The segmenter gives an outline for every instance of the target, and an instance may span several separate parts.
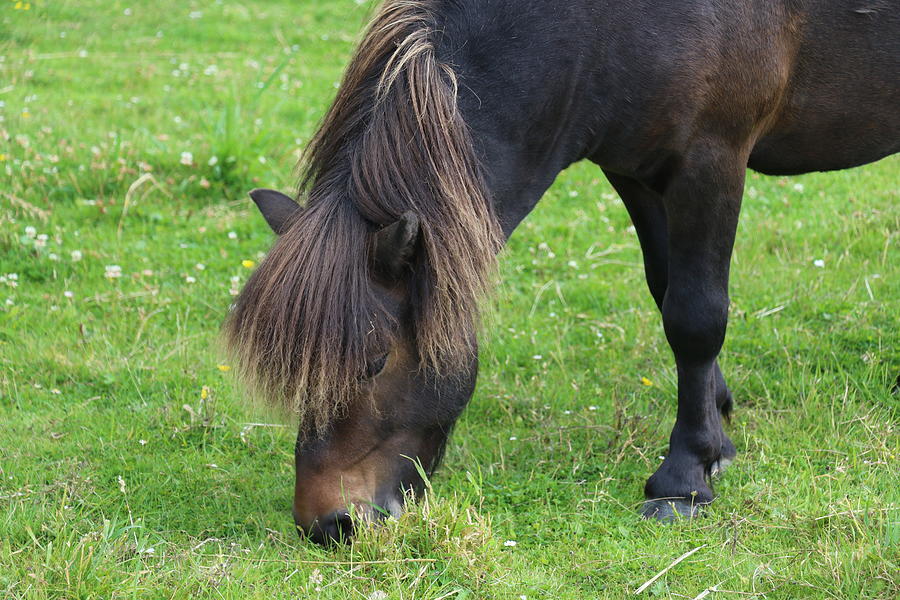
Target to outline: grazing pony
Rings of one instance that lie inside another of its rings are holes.
[[[406,492],[424,484],[410,456],[430,473],[439,463],[451,429],[473,392],[477,369],[478,305],[494,276],[497,252],[563,168],[584,158],[598,165],[622,198],[640,239],[649,288],[660,310],[677,368],[677,414],[666,458],[646,483],[643,516],[665,520],[691,516],[714,499],[708,479],[735,458],[736,449],[721,427],[733,401],[717,362],[727,326],[729,266],[747,167],[772,175],[847,168],[876,160],[900,149],[900,2],[896,0],[618,0],[387,0],[374,17],[347,71],[336,98],[307,150],[298,196],[305,197],[305,207],[277,191],[255,190],[250,194],[279,238],[242,291],[225,323],[225,335],[249,391],[299,416],[293,513],[299,529],[322,543],[352,535],[351,508],[366,519],[402,512]]]

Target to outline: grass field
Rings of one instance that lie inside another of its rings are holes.
[[[674,366],[643,277],[637,243],[624,209],[597,169],[581,164],[566,171],[514,236],[502,259],[503,282],[486,332],[479,389],[457,430],[430,497],[398,521],[367,531],[353,545],[327,551],[298,539],[290,515],[293,480],[291,429],[247,407],[217,349],[217,329],[233,296],[273,237],[245,195],[252,186],[292,188],[294,160],[326,108],[370,7],[352,0],[155,2],[4,0],[0,5],[0,598],[337,598],[341,599],[624,598],[688,551],[697,550],[650,585],[644,597],[713,599],[896,598],[900,592],[900,396],[890,393],[900,371],[900,164],[896,157],[857,170],[781,179],[750,174],[733,267],[731,324],[721,363],[739,405],[729,430],[740,458],[715,485],[719,497],[703,518],[666,527],[637,519],[644,480],[660,462],[674,417]]]

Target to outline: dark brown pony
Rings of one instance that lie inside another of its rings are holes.
[[[896,152],[900,144],[900,3],[895,0],[755,0],[730,4],[707,0],[649,0],[545,2],[534,0],[388,0],[376,15],[350,65],[336,99],[307,151],[299,192],[306,208],[277,192],[256,189],[251,194],[279,239],[246,285],[225,325],[226,336],[250,391],[299,416],[294,517],[300,528],[322,542],[351,534],[350,506],[365,518],[401,512],[405,493],[423,484],[411,457],[431,472],[438,463],[453,425],[472,394],[477,370],[478,304],[490,285],[499,248],[563,168],[584,158],[599,165],[622,197],[641,241],[650,291],[659,306],[678,371],[678,411],[667,458],[646,484],[644,515],[663,519],[691,515],[714,498],[708,480],[737,454],[721,425],[733,402],[716,360],[726,332],[728,270],[747,166],[766,173],[784,174],[851,167]]]

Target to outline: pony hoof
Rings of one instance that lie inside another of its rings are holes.
[[[733,458],[722,456],[710,465],[710,477],[719,475],[724,472],[727,467],[733,462]]]
[[[702,505],[678,499],[672,499],[668,500],[649,500],[645,502],[641,510],[641,514],[644,519],[653,519],[660,522],[668,524],[684,519],[690,519],[699,515]]]

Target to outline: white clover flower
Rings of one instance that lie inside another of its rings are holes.
[[[74,250],[70,252],[70,257],[73,262],[77,262],[81,260],[82,260],[83,256],[81,251],[79,250]]]
[[[238,237],[237,233],[233,231],[229,231],[227,235],[229,239],[237,239]]]
[[[67,290],[63,292],[64,297],[71,299],[74,298],[74,293],[71,291]]]
[[[120,266],[116,265],[106,265],[105,268],[105,277],[109,279],[113,279],[120,278],[122,274],[122,270]]]
[[[515,547],[518,543],[514,540],[507,540],[502,544],[506,547]]]
[[[824,268],[825,266],[825,261],[822,259],[817,259],[813,261],[814,266],[818,268]]]
[[[186,276],[185,279],[186,283],[191,284],[195,283],[197,279],[191,276]]]
[[[35,227],[31,226],[27,226],[25,229],[25,235],[30,238],[35,238],[37,233]]]
[[[193,154],[190,152],[186,151],[181,153],[180,162],[183,165],[190,166],[194,163]]]
[[[205,265],[201,263],[197,263],[194,267],[198,270],[205,270]]]

